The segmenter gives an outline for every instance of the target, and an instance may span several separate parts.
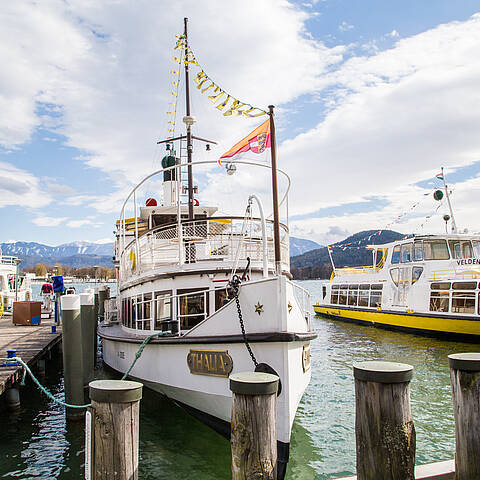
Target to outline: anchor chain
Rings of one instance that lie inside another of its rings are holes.
[[[238,296],[239,294],[239,288],[241,281],[238,275],[234,275],[229,283],[236,303],[239,320],[240,325],[244,343],[251,358],[256,368],[258,367],[258,363],[249,343],[246,335],[243,317],[239,300]]]

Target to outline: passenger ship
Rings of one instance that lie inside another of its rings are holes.
[[[480,235],[459,234],[456,227],[445,181],[444,186],[451,214],[444,217],[445,221],[452,220],[452,229],[454,233],[442,235],[419,235],[386,244],[368,246],[373,252],[373,266],[359,267],[334,268],[330,282],[323,287],[323,299],[314,305],[314,311],[318,314],[336,319],[395,329],[432,334],[441,334],[476,342],[480,341]]]
[[[31,291],[30,282],[26,275],[20,275],[18,267],[21,262],[21,260],[15,256],[3,255],[0,248],[0,314],[11,314],[13,309],[13,303],[16,301],[27,301],[31,299]]]
[[[162,161],[162,168],[142,180],[128,195],[117,222],[115,263],[117,268],[118,296],[108,306],[105,320],[98,329],[102,340],[104,361],[112,368],[142,382],[152,389],[165,395],[223,435],[229,437],[232,402],[228,376],[232,373],[252,370],[275,373],[279,376],[281,385],[277,400],[278,476],[283,479],[289,454],[290,433],[297,408],[310,379],[310,341],[316,337],[310,326],[310,305],[308,293],[290,280],[288,224],[265,218],[260,196],[245,194],[246,216],[218,215],[218,206],[201,204],[193,195],[197,188],[193,184],[193,170],[216,165],[226,186],[241,170],[254,169],[276,176],[275,168],[249,161],[230,162],[221,171],[217,161],[192,161],[193,138],[191,127],[196,119],[187,114],[184,118],[188,135],[160,142],[167,144],[167,154]],[[145,192],[157,188],[159,178],[163,180],[163,199],[146,198]],[[186,159],[175,155],[175,144],[180,144],[177,151],[188,153]],[[127,205],[131,205],[134,215],[126,218]],[[141,356],[129,371],[140,348]],[[281,203],[288,201],[286,192]],[[143,195],[142,206],[137,205]]]

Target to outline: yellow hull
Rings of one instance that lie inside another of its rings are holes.
[[[413,313],[395,313],[389,312],[343,308],[338,308],[334,306],[314,305],[313,307],[316,314],[322,315],[347,321],[352,321],[360,323],[382,326],[388,328],[408,330],[431,333],[452,334],[462,336],[479,336],[475,341],[480,341],[480,318],[476,319],[467,319],[428,315],[420,315]]]

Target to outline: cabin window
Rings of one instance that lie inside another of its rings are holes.
[[[127,300],[127,326],[130,328],[132,328],[132,300],[130,296]]]
[[[424,244],[424,256],[425,260],[446,260],[450,259],[447,244],[445,240],[426,240],[422,243]]]
[[[416,283],[420,278],[423,272],[423,267],[415,266],[412,269],[412,284]]]
[[[222,288],[220,289],[216,289],[215,292],[215,310],[219,309],[229,301],[227,293],[226,288]]]
[[[414,243],[414,261],[423,261],[423,246],[422,242],[418,241]]]
[[[475,282],[454,282],[452,287],[454,291],[455,290],[475,290],[477,287],[477,283]]]
[[[347,300],[348,286],[346,285],[342,285],[339,291],[339,299],[338,303],[342,305],[346,305],[347,304]]]
[[[401,245],[401,262],[403,263],[407,263],[412,261],[413,255],[413,243],[409,243]]]
[[[331,290],[330,303],[334,304],[338,304],[339,302],[339,285],[332,285]]]
[[[430,297],[430,311],[443,312],[448,312],[449,310],[450,291],[441,290],[437,291],[433,290],[432,289]],[[440,284],[432,284],[432,288],[437,285],[442,285]]]
[[[382,299],[382,285],[371,285],[370,300],[370,307],[381,307]]]
[[[392,254],[392,258],[391,262],[392,264],[396,264],[400,262],[400,253],[401,247],[402,246],[398,245],[394,247]]]
[[[154,303],[155,312],[154,317],[154,329],[164,331],[172,331],[172,333],[176,333],[178,330],[177,326],[177,322],[173,322],[172,317],[172,290],[167,290],[165,291],[158,291],[154,293],[155,302]]]
[[[475,258],[480,258],[480,242],[476,240],[472,240],[472,246]]]
[[[327,288],[324,284],[322,287],[322,299],[325,299],[327,292]]]
[[[469,258],[473,258],[473,251],[471,242],[468,240],[459,241],[461,240],[449,240],[449,244],[452,257],[456,259]]]
[[[398,286],[399,280],[399,268],[394,268],[390,269],[390,275],[393,282],[396,286]]]
[[[359,286],[358,302],[358,306],[367,307],[369,306],[369,301],[370,285],[366,284],[364,284]]]
[[[435,283],[432,283],[431,286],[431,290],[450,290],[451,286],[451,283],[449,282],[439,282]]]
[[[205,319],[208,314],[208,288],[199,289],[198,288],[192,289],[180,289],[177,291],[178,295],[177,299],[178,303],[178,308],[180,323],[180,328],[183,330],[190,329]]]
[[[452,291],[452,313],[475,313],[475,297],[476,295],[474,291]]]
[[[349,286],[348,295],[348,305],[353,306],[357,306],[358,302],[358,285],[351,285]]]

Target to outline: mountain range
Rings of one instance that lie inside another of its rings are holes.
[[[96,243],[81,241],[67,243],[56,246],[50,246],[34,242],[26,242],[18,241],[16,242],[1,243],[0,246],[3,255],[8,255],[15,256],[23,260],[22,261],[19,268],[27,268],[35,266],[38,263],[45,263],[49,265],[61,264],[76,268],[96,265],[109,267],[113,267],[112,258],[114,254],[114,242],[102,243]],[[319,248],[322,246],[313,241],[294,237],[290,237],[290,250],[291,256],[300,255],[313,249]]]
[[[331,245],[331,249],[332,257],[336,267],[372,265],[372,252],[363,247],[372,244],[382,244],[392,242],[404,238],[405,234],[389,230],[380,231],[376,230],[368,230],[359,232],[341,241]],[[291,258],[291,272],[295,279],[307,279],[316,278],[325,279],[329,278],[332,272],[332,267],[327,247],[317,248],[300,255]]]

